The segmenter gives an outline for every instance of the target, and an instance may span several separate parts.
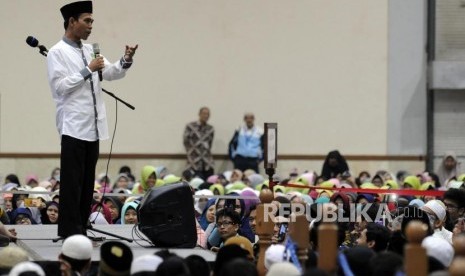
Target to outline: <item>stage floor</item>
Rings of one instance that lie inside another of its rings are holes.
[[[55,243],[51,240],[57,238],[57,225],[8,225],[7,228],[15,228],[18,234],[18,240],[16,244],[10,243],[10,246],[17,246],[26,250],[29,254],[33,261],[57,261],[58,254],[61,252],[62,240]],[[150,244],[138,238],[133,232],[133,226],[129,225],[96,225],[95,228],[113,234],[130,239],[135,241],[130,243],[126,241],[120,240],[128,245],[132,250],[134,257],[144,255],[153,254],[162,248],[149,247]],[[216,258],[216,253],[199,248],[187,249],[174,249],[169,248],[170,251],[184,258],[191,255],[198,255],[202,257],[208,262],[214,262]],[[92,256],[92,261],[100,261],[100,253],[99,255],[100,245],[104,242],[96,242],[94,248]],[[92,231],[88,231],[88,236],[92,236],[103,237],[107,240],[119,240],[119,239]],[[143,234],[139,232],[142,237]]]

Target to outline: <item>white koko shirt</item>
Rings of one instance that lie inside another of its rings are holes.
[[[65,37],[49,50],[47,57],[48,75],[48,79],[53,98],[56,104],[56,125],[60,135],[67,135],[81,140],[92,141],[108,139],[108,130],[105,106],[102,96],[101,84],[97,72],[92,73],[85,65],[83,60],[81,51],[78,44]],[[112,64],[105,58],[105,67],[102,72],[104,80],[112,80],[119,79],[125,76],[125,73],[132,63],[127,63],[123,59]],[[93,49],[91,44],[83,44],[83,52],[88,64],[93,58]],[[97,116],[98,136],[96,132],[95,121],[94,102],[92,92],[90,79],[92,77],[95,94],[96,106],[98,117]]]

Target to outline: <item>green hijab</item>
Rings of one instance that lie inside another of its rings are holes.
[[[141,173],[141,179],[140,184],[144,191],[145,193],[149,188],[147,184],[147,181],[150,175],[155,174],[155,175],[158,180],[158,174],[157,176],[156,168],[152,166],[144,166]]]

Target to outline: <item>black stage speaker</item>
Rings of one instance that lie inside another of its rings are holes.
[[[197,236],[193,198],[191,189],[188,183],[181,182],[160,187],[150,189],[143,198],[138,208],[138,224],[139,229],[156,247],[187,248],[194,248],[197,243]]]

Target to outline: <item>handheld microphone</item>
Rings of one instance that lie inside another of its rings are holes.
[[[26,40],[26,43],[30,46],[34,48],[37,47],[39,48],[41,54],[45,56],[47,56],[48,51],[46,47],[42,45],[39,45],[39,41],[34,37],[32,36],[28,36]]]
[[[94,43],[93,45],[92,43],[93,49],[93,53],[94,51],[95,57],[101,56],[100,55],[100,50],[99,45],[98,43]],[[102,71],[100,70],[98,70],[99,80],[101,81],[103,80]]]

